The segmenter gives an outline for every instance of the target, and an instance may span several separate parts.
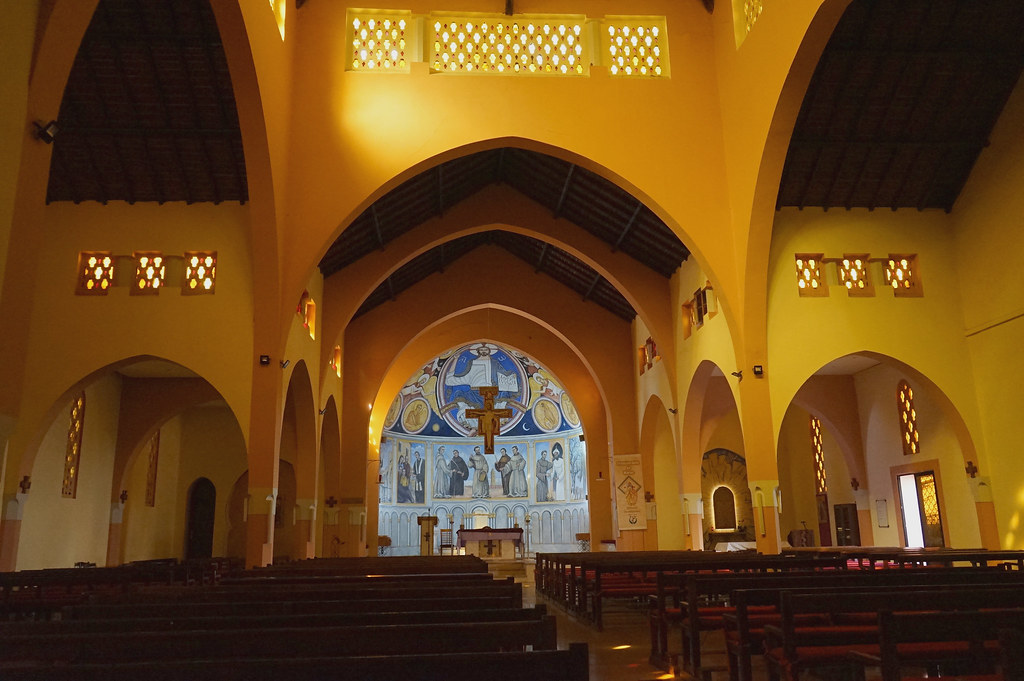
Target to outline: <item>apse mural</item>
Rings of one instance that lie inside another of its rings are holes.
[[[571,398],[551,373],[528,356],[496,344],[480,342],[453,349],[430,361],[403,386],[392,402],[385,418],[379,457],[379,529],[392,539],[392,554],[418,553],[417,515],[438,515],[441,527],[524,527],[531,534],[531,551],[576,550],[576,534],[589,532],[586,480],[586,449],[579,416]],[[494,389],[493,406],[499,426],[492,453],[487,453],[475,410],[486,408],[480,389]]]

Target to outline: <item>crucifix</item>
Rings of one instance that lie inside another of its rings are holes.
[[[487,553],[488,557],[493,555],[493,551],[495,547],[494,542],[493,540],[488,540],[486,543]]]
[[[31,486],[30,476],[25,475],[19,483],[19,487],[22,494],[27,494]]]
[[[125,504],[127,500],[128,496],[128,494],[127,490],[122,490],[121,495],[120,493],[119,498],[122,504]]]
[[[324,501],[327,507],[332,509],[338,504],[338,500],[331,495]]]
[[[482,409],[471,409],[466,411],[467,418],[476,418],[478,421],[477,434],[484,438],[484,454],[494,454],[494,438],[500,434],[500,418],[512,418],[514,412],[510,409],[494,409],[494,403],[495,397],[499,391],[497,387],[491,386],[479,387],[478,392],[483,399],[484,405]]]
[[[965,468],[966,473],[972,478],[975,478],[979,470],[975,465],[973,461],[968,461],[967,465]]]

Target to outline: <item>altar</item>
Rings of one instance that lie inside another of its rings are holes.
[[[479,529],[458,529],[458,546],[465,549],[466,553],[484,558],[515,558],[517,547],[522,553],[522,544],[523,532],[522,528],[504,528],[498,529],[486,527]]]

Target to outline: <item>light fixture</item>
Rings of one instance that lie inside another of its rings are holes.
[[[742,379],[742,370],[737,371],[731,372],[731,375],[735,377],[739,380],[741,381]]]
[[[35,137],[47,144],[51,144],[55,141],[56,137],[59,132],[59,127],[56,120],[52,120],[44,124],[40,122],[33,122],[35,129]]]
[[[259,364],[262,366],[268,366],[271,360],[269,355],[259,355]]]
[[[753,374],[757,377],[762,377],[764,373],[763,365],[753,365]]]
[[[289,365],[290,364],[290,360],[285,359],[280,362],[280,366],[282,369],[286,369]]]
[[[327,410],[327,408],[326,406],[319,410],[318,411],[319,415],[324,415]]]

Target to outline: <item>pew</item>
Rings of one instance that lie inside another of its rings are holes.
[[[451,622],[492,622],[539,621],[547,615],[547,608],[542,604],[529,608],[517,608],[462,610],[437,610],[394,612],[342,612],[311,614],[265,614],[261,612],[239,614],[232,616],[210,616],[203,614],[169,617],[68,619],[25,622],[0,622],[0,637],[11,635],[48,635],[99,632],[210,630],[225,629],[311,628],[362,625],[446,623]]]
[[[154,662],[57,665],[11,664],[0,668],[4,681],[108,681],[112,679],[145,679],[149,681],[321,681],[393,681],[397,679],[414,679],[418,681],[450,681],[455,678],[475,678],[483,674],[491,681],[589,681],[589,656],[586,644],[572,643],[567,650],[552,650],[521,652],[441,653],[409,655],[300,658],[231,658],[216,660],[175,660]]]
[[[1024,592],[1016,583],[997,587],[962,589],[909,589],[905,587],[889,587],[867,591],[854,590],[839,592],[798,593],[782,591],[780,598],[780,623],[765,625],[765,655],[771,681],[777,681],[782,678],[795,681],[804,670],[834,667],[859,668],[864,664],[848,654],[852,651],[878,656],[878,641],[877,612],[885,610],[908,612],[989,609],[1013,607],[1024,607]],[[827,626],[799,626],[795,616],[807,613],[827,614],[831,619]]]
[[[423,654],[445,652],[483,652],[509,650],[551,650],[556,648],[557,640],[554,617],[549,615],[537,621],[501,622],[458,622],[415,624],[358,625],[314,628],[222,629],[171,631],[137,631],[6,635],[0,643],[0,670],[8,662],[31,662],[61,664],[92,663],[114,660],[124,663],[162,661],[183,659],[212,660],[221,658],[292,657],[311,658],[330,656]]]

